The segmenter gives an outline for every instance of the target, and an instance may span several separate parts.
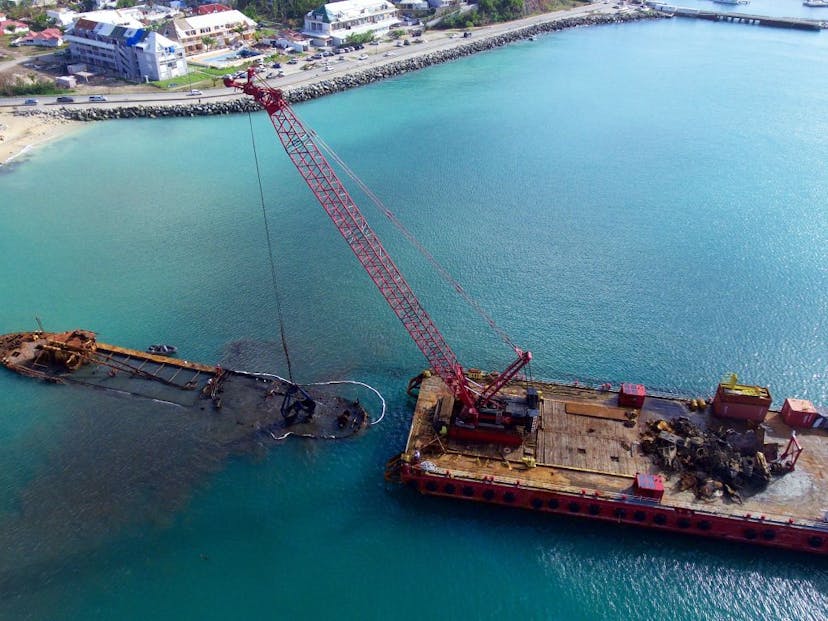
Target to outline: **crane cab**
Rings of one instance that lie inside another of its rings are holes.
[[[472,418],[467,416],[462,403],[450,396],[445,396],[438,401],[434,417],[435,428],[450,439],[459,441],[494,444],[513,447],[521,445],[526,437],[536,430],[539,419],[541,398],[537,390],[529,386],[524,396],[501,395],[487,405],[478,408],[477,424],[470,422]]]

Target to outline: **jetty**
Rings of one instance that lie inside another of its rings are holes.
[[[712,21],[722,21],[791,29],[818,31],[828,27],[828,22],[790,17],[779,17],[763,15],[757,15],[738,12],[732,12],[708,10],[677,6],[656,2],[648,2],[647,5],[651,8],[666,15],[700,19]]]

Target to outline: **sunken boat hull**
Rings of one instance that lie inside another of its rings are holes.
[[[92,331],[76,330],[61,333],[31,332],[0,335],[0,363],[16,373],[51,383],[79,385],[200,411],[213,416],[216,439],[225,444],[240,443],[261,437],[279,440],[291,435],[316,438],[335,439],[354,435],[368,424],[368,415],[359,403],[320,388],[297,386],[275,375],[244,372],[136,350],[100,342]]]
[[[648,396],[639,410],[619,406],[619,395],[612,391],[536,382],[529,384],[542,394],[538,422],[515,447],[459,440],[446,431],[451,423],[452,393],[438,377],[430,377],[421,384],[405,451],[388,462],[387,478],[404,483],[423,494],[488,503],[698,536],[828,555],[828,481],[822,467],[828,460],[828,438],[824,429],[792,429],[780,413],[771,411],[762,424],[718,418],[707,403],[675,398]],[[758,432],[760,449],[776,456],[763,468],[751,463],[751,476],[742,489],[723,492],[714,475],[698,471],[715,460],[707,454],[706,436],[717,446],[755,439]],[[509,385],[506,393],[525,398],[527,383]],[[692,430],[691,437],[679,438],[681,429]],[[696,455],[698,464],[685,456]]]

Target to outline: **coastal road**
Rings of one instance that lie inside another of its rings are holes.
[[[470,41],[457,32],[436,30],[429,30],[421,37],[424,42],[407,46],[397,47],[391,42],[384,42],[378,45],[368,45],[358,52],[344,55],[345,60],[340,61],[337,57],[316,61],[311,69],[303,70],[302,66],[310,64],[305,60],[295,65],[283,65],[284,77],[266,80],[273,87],[289,89],[403,60],[458,47]],[[58,104],[53,96],[39,96],[37,108],[48,109],[61,107],[98,108],[110,108],[134,105],[176,105],[212,102],[238,98],[239,94],[223,86],[204,90],[200,96],[189,96],[186,91],[170,92],[130,92],[129,87],[105,88],[97,92],[106,96],[107,102],[89,102],[86,94],[74,94],[75,103]],[[494,37],[533,25],[592,14],[609,14],[627,11],[623,4],[609,0],[600,0],[590,4],[562,11],[531,16],[520,20],[473,29],[472,40]],[[0,108],[11,109],[27,109],[32,107],[22,105],[25,97],[0,98]],[[359,55],[368,55],[366,60],[358,60]]]

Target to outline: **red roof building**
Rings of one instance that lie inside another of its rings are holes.
[[[39,32],[32,32],[25,36],[14,41],[12,45],[31,45],[45,47],[58,47],[63,45],[63,34],[58,28],[49,28]]]
[[[29,27],[24,23],[14,20],[5,20],[0,22],[0,34],[6,35],[9,34],[19,34],[29,32]]]
[[[224,5],[215,3],[208,4],[202,5],[196,8],[196,15],[205,15],[213,13],[217,13],[232,10],[229,6]]]

